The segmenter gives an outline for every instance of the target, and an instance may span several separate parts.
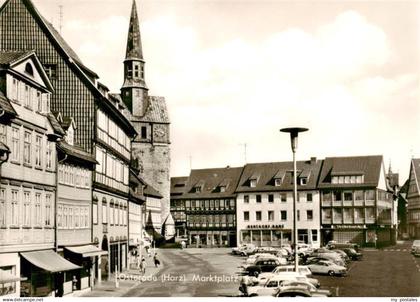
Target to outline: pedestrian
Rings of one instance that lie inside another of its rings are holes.
[[[144,275],[146,271],[146,267],[147,265],[144,257],[143,257],[140,263],[140,272]]]
[[[154,261],[155,267],[158,267],[160,264],[160,262],[158,258],[157,257],[157,253],[155,253],[154,257]]]

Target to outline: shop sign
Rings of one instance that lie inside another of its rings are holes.
[[[283,229],[284,227],[284,225],[247,225],[247,228],[250,229]]]

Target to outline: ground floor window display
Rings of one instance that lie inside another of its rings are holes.
[[[335,228],[326,228],[322,230],[322,240],[323,244],[327,244],[331,240],[335,241],[339,243],[355,243],[361,246],[370,246],[374,247],[385,246],[395,243],[396,237],[395,230],[388,226],[387,227],[367,228],[360,226],[356,228],[355,227],[343,229]]]
[[[193,245],[200,246],[232,246],[232,242],[234,245],[236,241],[236,234],[232,231],[189,231],[189,239],[190,245],[195,246]]]
[[[271,229],[253,229],[241,230],[240,233],[239,244],[251,243],[257,246],[281,246],[284,244],[292,244],[292,238],[293,238],[291,229],[278,229],[275,228]],[[318,229],[298,229],[298,241],[308,244],[311,244],[315,246],[319,246],[319,233]]]

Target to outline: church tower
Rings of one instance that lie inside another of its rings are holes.
[[[148,89],[145,80],[145,63],[143,56],[138,14],[135,0],[133,0],[131,15],[129,26],[128,36],[127,40],[126,57],[124,61],[124,83],[121,89],[121,96],[124,102],[132,114],[140,117],[144,115],[147,107]]]
[[[138,134],[132,144],[132,158],[133,164],[139,172],[139,176],[163,197],[160,199],[148,199],[146,203],[147,221],[151,221],[156,231],[162,231],[162,226],[170,213],[170,121],[165,99],[163,97],[149,96],[147,86],[145,80],[145,62],[143,55],[138,14],[135,0],[133,0],[127,42],[126,56],[124,62],[124,81],[121,91],[121,98],[129,111],[128,115],[130,120]]]

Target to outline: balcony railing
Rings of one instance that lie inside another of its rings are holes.
[[[344,200],[343,202],[343,206],[352,206],[353,205],[353,201],[351,200]]]
[[[353,218],[351,217],[344,217],[344,224],[352,224],[353,222]]]
[[[332,218],[328,218],[324,217],[322,219],[322,224],[332,224]]]
[[[325,201],[327,200],[323,200],[322,202],[322,206],[325,207],[330,207],[331,205],[331,201],[329,200]]]
[[[365,222],[366,221],[362,218],[354,218],[354,223],[357,224],[364,224]]]
[[[342,206],[342,204],[343,204],[341,200],[337,201],[333,201],[333,205],[334,207],[338,206]]]
[[[373,200],[366,200],[365,203],[366,206],[374,206],[375,205],[375,201]]]
[[[375,222],[375,218],[369,217],[365,219],[365,223],[368,224],[376,223]]]

